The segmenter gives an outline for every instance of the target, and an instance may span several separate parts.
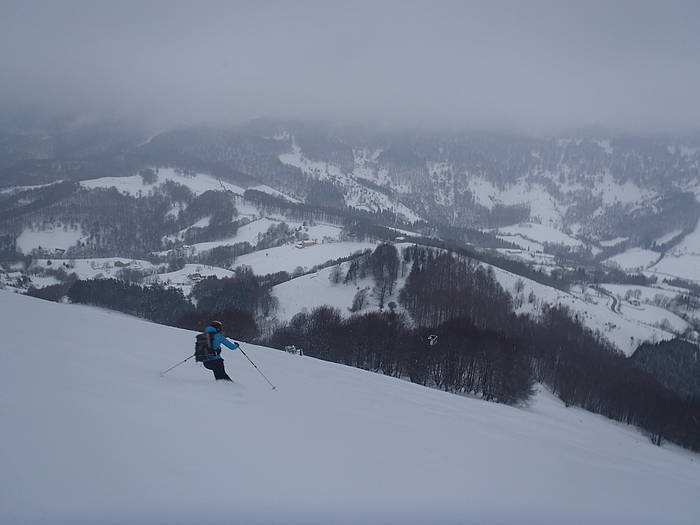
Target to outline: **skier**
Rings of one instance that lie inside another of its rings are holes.
[[[224,365],[224,361],[220,354],[222,344],[232,350],[239,349],[238,343],[229,341],[223,334],[223,324],[218,321],[213,321],[205,328],[204,333],[210,335],[211,347],[212,352],[202,363],[204,367],[212,371],[216,380],[221,380],[232,381],[225,371]]]

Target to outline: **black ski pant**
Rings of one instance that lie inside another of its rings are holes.
[[[227,374],[224,367],[224,359],[214,359],[204,362],[203,363],[204,367],[212,371],[216,380],[221,380],[232,381],[231,378]]]

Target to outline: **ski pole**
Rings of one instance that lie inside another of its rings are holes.
[[[165,375],[167,373],[178,366],[179,366],[184,363],[196,355],[194,354],[192,354],[192,355],[180,362],[174,365],[161,373],[161,375]]]
[[[238,344],[238,348],[247,359],[262,376],[272,388],[272,390],[276,390],[276,386],[273,385],[269,380],[255,364],[244,351],[240,345],[241,344]]]

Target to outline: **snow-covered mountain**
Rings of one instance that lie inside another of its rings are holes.
[[[456,248],[469,246],[513,297],[515,313],[537,316],[546,305],[565,305],[584,324],[629,356],[641,342],[666,340],[676,336],[695,338],[699,327],[700,216],[697,148],[681,140],[613,138],[540,139],[482,134],[427,135],[349,130],[324,125],[257,121],[236,129],[184,128],[149,135],[147,140],[110,142],[109,133],[95,134],[96,144],[65,139],[72,147],[50,147],[41,154],[27,140],[7,141],[1,175],[8,184],[0,193],[0,286],[21,290],[70,283],[73,273],[78,279],[113,278],[142,284],[176,287],[189,299],[196,284],[208,276],[231,277],[236,267],[245,264],[258,276],[287,272],[267,280],[279,307],[259,322],[269,331],[304,309],[330,303],[347,316],[355,295],[374,286],[371,277],[350,286],[329,284],[332,262],[375,247],[381,239],[418,244],[448,238]],[[370,300],[359,314],[377,310],[378,304]],[[390,300],[399,304],[400,281]],[[46,136],[45,143],[59,141],[57,136]],[[103,160],[100,171],[90,168]]]
[[[3,422],[0,480],[0,520],[4,523],[358,523],[510,523],[695,524],[699,510],[700,468],[697,455],[670,446],[656,447],[635,429],[563,404],[541,389],[528,408],[515,408],[435,391],[400,380],[243,343],[245,351],[279,388],[273,392],[242,355],[225,350],[226,364],[237,384],[215,384],[209,372],[189,361],[163,377],[158,373],[191,353],[194,333],[82,306],[57,304],[0,292],[3,341],[0,345],[0,416]]]
[[[292,202],[335,207],[348,207],[365,212],[391,214],[407,221],[425,220],[428,224],[485,229],[508,242],[534,252],[564,250],[631,269],[648,268],[685,278],[697,277],[686,268],[695,265],[700,249],[696,240],[700,215],[700,145],[695,138],[590,136],[541,138],[481,133],[411,133],[342,128],[319,123],[258,121],[232,129],[197,127],[175,129],[149,135],[147,140],[136,140],[137,130],[127,139],[121,126],[110,137],[108,125],[40,136],[48,146],[40,154],[31,140],[9,134],[0,153],[0,179],[5,186],[4,196],[15,187],[44,184],[57,180],[91,180],[82,184],[86,189],[112,186],[132,195],[153,189],[135,177],[126,177],[148,166],[175,166],[196,174],[188,181],[161,168],[157,184],[169,181],[185,185],[196,193],[222,189],[240,197],[246,190],[254,190]]]

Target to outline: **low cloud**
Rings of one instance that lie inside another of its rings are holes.
[[[322,118],[340,121],[418,126],[484,127],[540,133],[594,126],[633,132],[681,132],[700,128],[700,38],[696,23],[700,16],[698,2],[300,2],[18,2],[0,3],[0,106],[31,107],[54,112],[81,111],[147,119],[164,124],[196,122],[235,122],[259,116],[291,118]]]

